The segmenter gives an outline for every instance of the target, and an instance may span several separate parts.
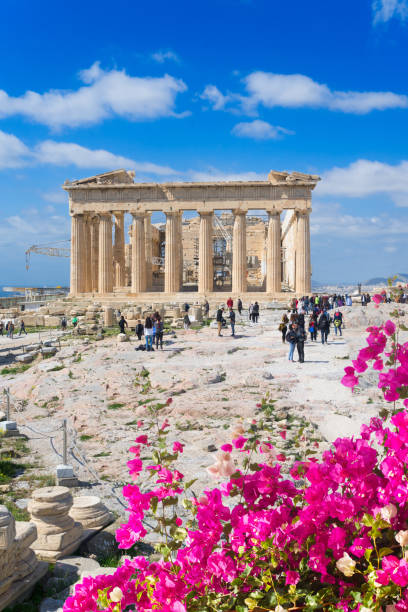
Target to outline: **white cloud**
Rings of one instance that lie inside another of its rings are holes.
[[[68,237],[70,233],[70,222],[69,217],[61,215],[50,214],[45,208],[39,215],[37,211],[25,211],[24,215],[12,215],[3,219],[0,229],[0,243],[3,248],[8,247],[12,248],[19,247],[27,248],[31,244],[35,243],[50,242]]]
[[[405,240],[408,233],[408,220],[403,220],[390,215],[385,214],[369,217],[357,216],[345,213],[339,204],[326,204],[322,205],[315,202],[313,206],[313,212],[311,216],[311,234],[317,236],[324,238],[328,236],[351,239],[375,239],[381,242],[391,241],[394,242],[400,238]]]
[[[235,125],[232,130],[232,134],[233,134],[239,137],[248,138],[259,140],[277,139],[287,134],[294,134],[294,132],[279,126],[274,126],[267,122],[260,120],[255,120],[251,122],[242,122]]]
[[[133,169],[137,171],[161,175],[171,175],[176,172],[172,168],[163,166],[148,162],[139,162],[122,156],[116,155],[108,151],[101,149],[95,151],[74,143],[58,142],[48,140],[40,143],[36,146],[33,152],[33,156],[36,162],[61,166],[72,165],[82,168],[99,168],[108,169],[120,167],[125,167]]]
[[[21,115],[36,122],[55,128],[79,126],[98,123],[107,118],[116,116],[123,117],[133,121],[149,120],[169,116],[180,117],[186,114],[176,114],[175,107],[177,94],[186,91],[187,87],[184,82],[169,75],[157,78],[149,77],[134,77],[127,75],[125,71],[112,70],[104,71],[96,61],[90,68],[79,73],[79,77],[86,85],[75,91],[51,90],[42,94],[30,91],[19,97],[9,96],[4,90],[0,90],[0,118],[16,115]]]
[[[387,22],[393,18],[399,19],[403,21],[408,17],[408,6],[406,0],[374,0],[372,4],[373,14],[374,15],[373,20],[374,24],[383,23]]]
[[[65,203],[66,201],[66,193],[62,191],[61,192],[57,191],[53,191],[51,192],[45,192],[41,194],[43,200],[50,202],[59,204],[61,203]]]
[[[170,50],[166,51],[159,51],[152,54],[152,59],[157,62],[159,63],[163,63],[167,60],[173,61],[179,63],[180,59],[178,55],[174,52]]]
[[[49,164],[59,166],[75,166],[79,168],[111,169],[121,167],[126,167],[142,173],[157,175],[170,176],[176,173],[174,169],[149,162],[137,161],[123,156],[117,155],[103,149],[93,150],[74,143],[60,142],[49,140],[40,142],[31,149],[15,136],[0,131],[0,169],[11,168],[40,164]],[[55,193],[43,194],[44,199],[53,202],[59,201]]]
[[[360,159],[343,168],[335,167],[322,174],[322,180],[316,188],[316,195],[339,195],[349,197],[363,197],[376,194],[388,194],[397,206],[404,207],[408,206],[408,161],[403,160],[398,165],[390,165],[382,162]]]
[[[15,136],[4,132],[0,130],[0,169],[21,167],[21,166],[25,165],[27,158],[30,153],[28,147],[19,139]]]
[[[212,106],[213,110],[220,110],[224,109],[228,102],[232,100],[230,95],[223,95],[217,87],[213,85],[207,85],[204,90],[200,97],[200,98],[208,101]]]
[[[277,107],[294,108],[308,107],[313,108],[325,108],[332,111],[359,114],[365,114],[375,110],[384,110],[394,108],[408,108],[408,96],[391,92],[364,92],[331,90],[327,85],[319,83],[304,74],[288,74],[288,75],[256,71],[242,79],[248,95],[244,96],[236,94],[223,95],[215,85],[208,85],[201,96],[211,102],[214,110],[224,110],[228,104],[234,102],[239,104],[242,111],[248,114],[255,114],[259,105],[269,108]]]

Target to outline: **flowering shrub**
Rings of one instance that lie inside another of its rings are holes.
[[[142,556],[128,560],[112,575],[84,579],[64,605],[64,612],[122,611],[129,610],[179,612],[270,610],[281,612],[287,609],[360,611],[376,610],[408,612],[408,413],[403,406],[408,407],[408,343],[399,345],[398,336],[401,325],[388,321],[384,326],[369,328],[368,345],[346,371],[342,383],[353,388],[359,383],[357,375],[367,369],[370,362],[379,373],[379,386],[384,392],[385,400],[393,403],[391,419],[375,418],[362,428],[360,437],[337,439],[329,451],[324,452],[320,462],[315,457],[292,465],[290,479],[282,476],[281,465],[286,457],[277,454],[269,440],[260,440],[256,424],[252,424],[249,432],[240,431],[231,443],[224,445],[216,463],[209,471],[216,477],[227,481],[195,498],[191,491],[191,485],[173,465],[184,448],[178,441],[170,448],[167,442],[169,424],[160,419],[164,404],[151,408],[153,431],[139,435],[130,451],[134,457],[127,463],[132,479],[136,482],[143,471],[154,481],[150,488],[143,490],[135,483],[124,486],[123,493],[128,502],[129,520],[117,532],[119,547],[127,550],[146,534],[144,518],[148,512],[156,517],[155,531],[162,536],[156,548],[161,559],[152,563]],[[141,450],[151,453],[151,462],[141,461]],[[237,470],[234,456],[243,454],[242,468]]]

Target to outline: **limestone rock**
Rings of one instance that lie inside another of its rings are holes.
[[[48,561],[55,561],[74,552],[79,546],[83,530],[81,525],[73,520],[68,514],[73,502],[72,496],[68,488],[58,486],[54,487],[47,487],[35,490],[32,494],[32,498],[28,506],[33,522],[37,528],[38,536],[32,547],[40,559]]]
[[[34,358],[37,355],[33,352],[29,352],[31,353],[24,353],[15,357],[15,361],[22,363],[28,363],[32,362]]]
[[[119,333],[117,337],[117,342],[124,342],[128,341],[128,338],[126,334],[120,333]]]
[[[84,529],[99,529],[104,527],[113,521],[113,515],[106,507],[97,496],[77,496],[79,497],[74,497],[73,504],[69,513],[70,516],[77,522],[81,524]]]

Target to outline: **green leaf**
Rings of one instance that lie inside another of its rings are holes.
[[[365,558],[367,562],[370,560],[370,557],[373,551],[373,549],[366,549],[364,555]]]
[[[379,558],[381,558],[387,555],[393,554],[393,550],[390,548],[384,547],[379,550]]]

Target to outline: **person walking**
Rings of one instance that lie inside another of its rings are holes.
[[[279,328],[278,328],[282,335],[282,343],[285,343],[287,328],[289,320],[286,314],[285,313],[282,317],[281,323],[279,324]]]
[[[210,307],[209,303],[207,299],[205,299],[203,309],[204,307],[204,317],[207,319],[209,315],[209,311]]]
[[[235,337],[235,324],[236,316],[234,311],[232,307],[231,306],[229,310],[229,314],[231,329],[231,336]]]
[[[27,334],[27,330],[26,332],[24,320],[21,320],[20,325],[19,332],[19,336],[21,336],[23,332],[26,336]]]
[[[333,321],[336,336],[339,331],[339,335],[342,336],[342,331],[343,317],[342,313],[338,310],[336,310],[334,314]]]
[[[253,322],[256,323],[258,322],[259,314],[259,305],[257,300],[253,306],[252,314]]]
[[[15,327],[13,321],[9,321],[8,326],[8,337],[11,339],[13,339],[13,336]]]
[[[144,330],[146,346],[146,350],[149,351],[153,351],[153,337],[154,333],[153,328],[153,323],[152,318],[148,315],[147,314],[145,321]]]
[[[242,312],[243,306],[241,298],[238,298],[237,305],[238,312],[241,318],[242,315]]]
[[[186,302],[184,305],[184,310],[187,314],[188,312],[190,307],[188,303]]]
[[[317,325],[316,321],[312,316],[309,321],[309,331],[311,339],[311,341],[317,341]]]
[[[224,309],[225,308],[221,307],[217,310],[216,318],[218,331],[218,336],[220,337],[222,336],[221,332],[223,320],[223,315]]]
[[[139,319],[136,326],[135,331],[139,341],[141,341],[142,336],[144,332],[144,327],[140,319]]]
[[[190,328],[191,322],[187,312],[186,313],[183,319],[184,329],[187,330]]]
[[[128,327],[128,324],[123,315],[122,314],[118,324],[120,329],[120,333],[125,334],[125,327]]]
[[[62,331],[66,331],[67,325],[67,320],[65,316],[63,316],[61,320],[61,329]]]
[[[155,331],[155,335],[156,349],[158,349],[160,343],[160,347],[162,351],[163,349],[163,339],[164,327],[163,322],[160,315],[159,314],[156,318],[154,326]]]
[[[330,319],[328,313],[325,311],[323,311],[319,318],[318,323],[318,329],[320,330],[321,334],[321,343],[323,344],[327,344],[327,340],[330,329]]]
[[[248,309],[248,316],[250,321],[252,322],[253,320],[253,305],[251,302]]]
[[[233,306],[233,299],[230,297],[229,297],[226,304],[227,304],[228,309],[232,308]]]
[[[78,322],[78,320],[77,316],[74,316],[71,321],[74,328],[77,326]]]

